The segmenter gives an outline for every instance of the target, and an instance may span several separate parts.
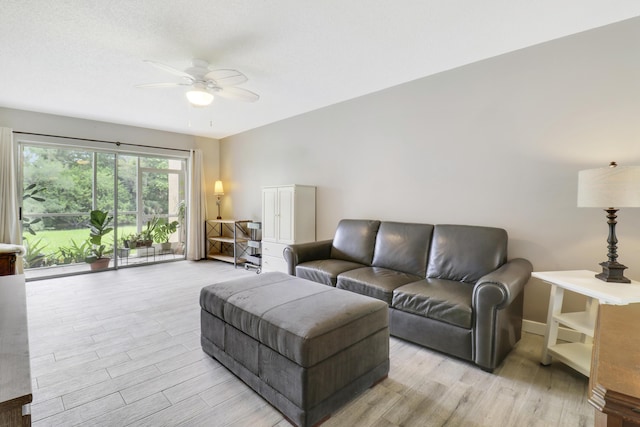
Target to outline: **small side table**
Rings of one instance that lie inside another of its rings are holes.
[[[16,253],[0,253],[0,276],[11,275],[15,275],[16,271],[15,269],[16,257]]]
[[[145,257],[145,262],[149,262],[150,253],[153,258],[153,262],[157,261],[156,260],[156,250],[155,246],[151,245],[152,246],[148,246],[138,247],[136,249],[138,259],[139,258]]]
[[[23,246],[10,244],[0,243],[0,276],[11,275],[16,275],[16,256],[22,256],[27,252]]]
[[[547,321],[547,326],[541,360],[541,365],[549,365],[553,357],[588,377],[590,377],[592,348],[592,344],[597,316],[598,301],[601,304],[624,305],[640,302],[640,282],[634,281],[629,284],[603,282],[595,277],[596,272],[585,270],[534,272],[532,276],[550,284],[551,288]],[[562,306],[565,289],[587,296],[586,306],[584,311],[572,313],[562,313]],[[582,342],[568,343],[557,343],[558,330],[560,323],[582,334]]]
[[[117,248],[117,255],[119,260],[121,260],[126,259],[126,263],[127,265],[129,264],[129,260],[130,248],[126,247],[120,247],[122,248]]]

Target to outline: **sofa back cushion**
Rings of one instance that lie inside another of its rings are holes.
[[[374,220],[356,220],[344,219],[339,222],[333,241],[331,252],[331,258],[354,262],[364,264],[370,266],[372,261],[375,241],[377,232],[380,225],[380,221]]]
[[[496,269],[507,261],[507,244],[508,238],[505,230],[498,228],[461,225],[435,225],[427,273],[427,278],[437,278],[474,283],[484,275]]]
[[[426,277],[426,268],[434,225],[424,224],[389,222],[382,222],[377,233],[373,262],[372,266],[386,268],[422,277]]]

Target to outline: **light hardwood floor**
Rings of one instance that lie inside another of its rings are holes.
[[[180,262],[110,271],[96,274],[27,282],[27,297],[33,389],[32,417],[34,426],[98,425],[103,426],[290,426],[280,414],[222,366],[202,352],[199,341],[199,291],[203,286],[219,281],[256,274],[218,261]],[[491,375],[469,364],[391,337],[391,370],[388,378],[358,397],[331,417],[323,426],[466,426],[593,426],[594,410],[587,402],[588,379],[561,364],[541,368],[539,361],[542,337],[526,333],[523,339],[500,367]]]

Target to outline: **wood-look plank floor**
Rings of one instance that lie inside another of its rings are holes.
[[[33,389],[32,419],[34,426],[290,426],[282,416],[249,388],[201,350],[199,340],[199,292],[203,286],[219,281],[256,274],[218,261],[179,262],[110,271],[96,274],[27,282],[27,297]],[[391,337],[389,377],[345,406],[324,423],[325,427],[360,426],[384,427],[397,426],[593,426],[594,410],[587,402],[588,379],[557,362],[546,368],[539,365],[542,337],[526,333],[523,339],[500,367],[491,375],[469,364]]]

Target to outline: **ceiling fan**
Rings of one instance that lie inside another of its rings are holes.
[[[186,92],[186,97],[192,105],[199,107],[210,105],[216,95],[225,98],[247,102],[254,102],[259,99],[259,95],[246,89],[235,87],[249,80],[243,73],[233,69],[213,69],[206,61],[199,59],[193,59],[191,67],[183,71],[155,61],[144,60],[146,63],[177,76],[181,77],[185,80],[181,82],[155,83],[135,85],[139,88],[163,88],[179,86],[186,86],[191,88]]]

